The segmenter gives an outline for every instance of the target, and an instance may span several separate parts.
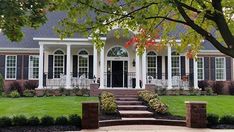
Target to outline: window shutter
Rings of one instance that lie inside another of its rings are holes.
[[[21,79],[22,71],[22,55],[18,55],[17,58],[17,74],[16,79],[19,80]]]
[[[226,57],[226,80],[231,80],[231,58],[230,57]]]
[[[157,56],[157,77],[158,79],[162,79],[162,56]]]
[[[48,79],[53,79],[53,55],[49,55],[48,58]]]
[[[168,56],[165,56],[165,78],[168,79]]]
[[[4,79],[5,77],[5,55],[0,55],[0,63],[1,61],[0,66],[0,73],[3,77]]]
[[[205,80],[209,80],[210,69],[208,68],[210,67],[209,64],[210,66],[209,61],[209,57],[204,57],[204,78]]]
[[[24,70],[23,75],[23,79],[26,80],[28,79],[29,69],[30,71],[29,66],[29,56],[28,55],[24,55],[24,67],[23,72]]]
[[[186,75],[185,66],[185,56],[182,56],[180,57],[181,61],[181,77],[185,76]]]
[[[89,55],[89,79],[93,79],[93,55]]]
[[[215,68],[215,57],[211,57],[210,60],[211,58],[211,80],[215,80],[216,77],[215,76],[216,71]]]
[[[67,72],[67,55],[64,56],[64,75],[68,74],[66,72]],[[69,73],[68,73],[69,74]]]
[[[77,55],[73,55],[73,77],[77,77],[77,72],[78,74],[77,70],[78,66],[77,68],[78,64],[77,61],[78,63],[78,56]]]
[[[193,76],[194,70],[194,66],[193,68],[194,62],[193,64],[193,59],[189,59],[189,80],[190,86],[193,86],[194,84],[194,80],[193,82],[194,78],[194,74]]]

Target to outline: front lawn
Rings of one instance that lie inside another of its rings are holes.
[[[162,101],[168,105],[169,105],[169,112],[174,115],[185,116],[185,101],[207,101],[208,103],[208,113],[214,113],[220,115],[218,116],[229,115],[234,115],[234,96],[161,96]]]
[[[8,98],[0,97],[0,117],[3,116],[10,116],[22,114],[29,117],[32,116],[36,116],[41,117],[45,115],[49,115],[55,117],[63,115],[76,114],[77,114],[81,115],[82,111],[81,107],[81,103],[85,101],[94,101],[98,99],[94,97],[86,97],[70,96],[64,97],[66,96],[62,96],[60,97],[43,97],[23,98]]]

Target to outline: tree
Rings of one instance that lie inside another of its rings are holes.
[[[138,34],[131,39],[126,45],[129,45],[137,42],[138,50],[142,54],[144,47],[163,47],[168,43],[177,48],[179,53],[187,49],[190,56],[195,56],[202,47],[201,44],[201,40],[207,40],[213,44],[219,51],[234,58],[234,38],[233,34],[234,28],[233,16],[234,0],[68,0],[55,0],[58,10],[64,10],[68,12],[68,17],[61,21],[58,29],[56,29],[58,33],[62,38],[70,36],[78,32],[86,36],[92,36],[97,48],[101,48],[104,44],[100,39],[100,34],[107,34],[109,30],[113,29],[113,27],[117,25],[124,30],[125,36],[129,30],[134,31],[138,31]],[[178,26],[182,27],[187,30],[180,34],[181,45],[176,44],[175,40],[176,40],[175,36],[168,36],[171,32],[175,31]],[[160,37],[161,42],[155,42],[155,38]],[[120,37],[120,33],[116,30],[116,38]],[[189,43],[191,45],[189,49],[188,48]]]
[[[2,32],[12,41],[18,41],[22,40],[23,36],[22,28],[24,27],[28,27],[37,28],[41,25],[45,23],[47,19],[46,18],[46,14],[49,9],[53,9],[53,4],[47,0],[0,0],[0,32]]]

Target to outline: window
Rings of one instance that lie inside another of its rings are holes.
[[[198,80],[204,80],[204,59],[205,58],[201,57],[197,59],[197,68]]]
[[[220,81],[225,80],[226,80],[225,73],[226,75],[225,70],[225,58],[223,57],[216,57],[215,60],[215,71],[216,73],[215,74],[216,80]]]
[[[17,57],[15,56],[6,56],[6,61],[5,65],[6,63],[5,78],[8,79],[13,79],[11,80],[16,79],[16,73],[17,63],[17,59],[16,61]]]
[[[155,78],[157,77],[156,73],[157,75],[157,54],[155,52],[151,51],[149,53],[148,51],[147,58],[147,68],[148,76],[151,76]]]
[[[83,50],[79,52],[79,58],[78,56],[79,61],[78,62],[79,66],[79,70],[77,71],[79,71],[79,75],[81,75],[86,74],[87,76],[88,70],[88,52],[84,50]]]
[[[34,79],[38,79],[39,73],[39,56],[29,56],[29,79],[33,80]]]
[[[60,50],[57,50],[54,54],[54,78],[60,78],[60,74],[64,74],[64,52]]]
[[[172,66],[172,76],[179,76],[180,74],[180,57],[178,53],[174,52],[173,51],[171,55],[173,56],[171,56]]]
[[[113,47],[115,48],[111,48],[108,53],[107,56],[110,57],[128,57],[128,53],[127,52],[124,48],[120,47]]]

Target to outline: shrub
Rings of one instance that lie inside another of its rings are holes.
[[[41,119],[41,125],[47,126],[52,125],[54,125],[54,118],[50,116],[43,116]]]
[[[73,115],[69,115],[69,124],[72,125],[77,126],[81,126],[81,120],[80,116],[79,116],[76,114],[71,114]]]
[[[68,120],[67,117],[63,116],[59,116],[61,117],[57,117],[55,121],[55,124],[58,125],[67,125],[68,124]]]
[[[208,126],[213,126],[218,124],[219,122],[219,116],[215,114],[208,114],[207,116]]]
[[[14,90],[16,91],[9,92],[11,93],[7,96],[12,98],[16,98],[20,97],[20,93],[19,95],[18,91]]]
[[[209,87],[208,87],[204,90],[206,90],[206,94],[209,95],[214,95],[213,89]]]
[[[202,91],[206,91],[205,90],[209,85],[208,81],[204,80],[205,81],[199,81],[198,83],[199,89],[200,87]]]
[[[101,107],[104,112],[109,114],[116,113],[117,109],[117,105],[114,98],[110,97],[111,98],[106,98],[101,100]]]
[[[151,99],[158,98],[158,95],[150,91],[145,90],[143,91],[138,92],[138,96],[143,100],[147,102],[149,102]]]
[[[168,108],[167,105],[166,105],[159,100],[158,98],[153,98],[155,99],[151,99],[149,102],[149,106],[156,112],[162,114],[166,113]]]
[[[89,96],[90,94],[90,93],[89,89],[85,88],[84,88],[80,89],[80,90],[83,96]]]
[[[111,93],[106,91],[103,91],[100,95],[101,100],[112,97],[113,97],[115,96]]]
[[[8,89],[9,92],[16,91],[19,93],[20,93],[21,96],[23,92],[22,91],[21,84],[20,86],[19,82],[15,81],[11,83],[9,87],[9,91]]]
[[[35,126],[40,124],[40,121],[38,117],[33,116],[28,119],[28,124],[32,126]]]
[[[226,115],[221,117],[219,122],[221,123],[219,124],[227,124],[234,125],[234,116],[230,115]]]
[[[232,95],[234,95],[234,82],[231,82],[229,86],[229,93]]]
[[[0,76],[0,95],[2,95],[4,83],[4,79],[1,73]]]
[[[34,90],[30,90],[26,89],[25,91],[24,89],[23,96],[28,97],[33,97],[35,95],[35,91]]]
[[[24,84],[24,88],[28,90],[36,90],[34,89],[38,87],[38,83],[34,81],[26,81]]]
[[[12,121],[13,125],[18,126],[22,126],[27,125],[27,119],[24,115],[20,115],[18,116],[14,116],[12,119]]]
[[[213,84],[212,88],[214,92],[214,93],[218,94],[222,94],[222,90],[224,86],[224,83],[219,81],[217,81]]]
[[[8,117],[1,117],[0,120],[0,127],[7,127],[12,125],[12,119]]]

